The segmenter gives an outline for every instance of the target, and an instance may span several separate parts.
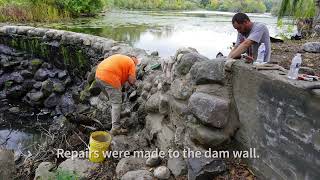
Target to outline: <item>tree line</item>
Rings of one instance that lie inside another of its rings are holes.
[[[203,8],[210,10],[236,12],[259,13],[270,12],[276,16],[280,11],[280,16],[289,15],[296,17],[306,17],[314,16],[315,12],[315,2],[320,0],[0,0],[0,21],[55,21],[82,16],[92,16],[96,15],[104,10],[117,8],[133,10],[181,10]]]

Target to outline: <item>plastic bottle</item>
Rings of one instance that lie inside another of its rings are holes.
[[[292,61],[288,75],[288,78],[291,79],[296,79],[298,78],[298,74],[302,61],[301,54],[299,53],[297,53],[293,59],[292,60]]]
[[[256,63],[264,63],[265,56],[266,52],[266,48],[264,43],[261,43],[261,44],[258,49],[258,53],[256,61]]]

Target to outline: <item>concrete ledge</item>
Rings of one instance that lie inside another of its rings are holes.
[[[235,138],[246,148],[256,148],[260,158],[250,160],[253,167],[264,175],[268,179],[317,179],[320,175],[320,96],[311,91],[304,90],[305,87],[315,83],[300,81],[288,80],[286,76],[279,75],[279,71],[256,71],[253,67],[242,62],[236,62],[233,66],[232,70],[233,76],[233,93],[236,105],[238,110],[241,126]]]

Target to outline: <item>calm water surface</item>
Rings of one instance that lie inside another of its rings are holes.
[[[147,52],[158,51],[161,57],[165,57],[172,56],[179,47],[191,47],[195,48],[202,54],[212,59],[220,51],[227,55],[230,50],[229,48],[235,40],[237,34],[231,23],[233,13],[208,11],[176,11],[172,12],[162,11],[113,11],[107,12],[101,16],[94,18],[82,18],[69,22],[46,25],[39,25],[48,27],[86,33],[109,38],[119,41],[125,42],[135,47],[147,50]],[[265,23],[269,29],[272,36],[278,35],[282,30],[277,27],[277,18],[268,14],[248,14],[253,21]]]

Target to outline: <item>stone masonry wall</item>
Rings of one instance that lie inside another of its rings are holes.
[[[25,51],[37,57],[48,60],[53,65],[60,69],[66,69],[73,75],[83,77],[87,72],[91,70],[91,66],[95,65],[100,60],[113,54],[120,53],[124,54],[129,53],[135,55],[144,62],[155,62],[157,58],[149,55],[142,49],[133,48],[126,44],[117,42],[106,38],[90,35],[80,33],[76,33],[67,31],[25,26],[2,26],[0,29],[0,44],[4,44],[16,49]]]
[[[225,66],[227,60],[223,59],[210,60],[191,48],[182,48],[171,58],[162,62],[162,70],[149,71],[138,85],[137,94],[141,97],[137,98],[138,108],[138,114],[144,114],[144,129],[139,132],[142,142],[151,142],[164,151],[171,149],[181,150],[187,148],[204,151],[210,148],[217,150],[230,141],[235,136],[237,141],[243,146],[244,150],[251,148],[256,148],[260,158],[256,159],[250,159],[250,165],[268,179],[317,179],[320,175],[319,171],[320,163],[320,97],[319,92],[306,90],[303,88],[311,82],[288,81],[286,76],[279,75],[277,71],[257,71],[250,66],[237,61],[231,66]],[[151,64],[159,61],[158,57],[149,56],[142,50],[104,38],[72,32],[20,26],[2,26],[0,30],[0,43],[31,53],[44,59],[62,69],[67,68],[70,75],[83,77],[87,85],[91,85],[94,71],[93,66],[105,56],[117,53],[130,53],[136,55],[143,60],[143,64]],[[188,165],[188,179],[200,179],[204,176],[221,173],[226,170],[226,162],[216,159],[185,159]],[[135,146],[144,147],[141,143],[134,143],[129,139],[137,136],[131,136],[114,138],[113,145],[114,149],[122,150],[123,139],[128,139],[127,147]],[[90,105],[101,106],[97,99],[88,95]],[[136,150],[136,147],[126,149]],[[175,176],[183,175],[178,172]],[[135,123],[131,123],[134,128]]]

